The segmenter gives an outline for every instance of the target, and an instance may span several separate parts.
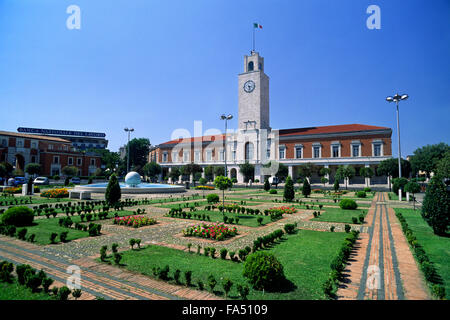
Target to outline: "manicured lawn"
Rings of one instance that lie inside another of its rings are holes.
[[[199,210],[194,212],[188,212],[192,214],[190,221],[191,220],[203,220],[200,218],[196,218],[192,215],[197,214],[205,214],[210,216],[210,222],[224,222],[223,215],[227,216],[228,218],[232,217],[233,218],[239,217],[239,223],[238,225],[234,221],[233,225],[237,225],[236,226],[243,225],[251,227],[258,227],[259,225],[257,221],[258,216],[263,218],[262,225],[272,222],[269,216],[261,215],[241,214],[231,213],[225,212],[227,213],[223,214],[219,211],[213,211]],[[179,218],[178,216],[173,218]]]
[[[401,213],[406,220],[409,226],[418,240],[418,242],[423,248],[436,268],[444,283],[446,292],[446,298],[450,299],[450,237],[443,237],[435,235],[432,229],[423,219],[419,210],[396,208],[395,211]]]
[[[50,244],[50,237],[51,233],[58,233],[57,241],[59,241],[59,236],[61,232],[68,231],[67,241],[70,241],[81,238],[89,237],[89,233],[84,231],[77,230],[73,228],[66,228],[59,225],[59,217],[54,218],[52,217],[50,218],[43,218],[34,220],[34,225],[26,227],[27,229],[27,233],[26,237],[34,233],[36,235],[35,242],[38,244],[45,245]],[[125,211],[117,211],[119,216],[124,216],[130,215],[134,214],[130,211],[123,210]],[[78,216],[71,217],[74,224],[77,222],[81,222],[81,218]],[[111,218],[115,215],[111,211],[107,217]],[[103,220],[90,221],[96,223]],[[85,219],[84,223],[89,224]],[[17,228],[18,230],[21,228]]]
[[[37,196],[31,196],[32,200],[32,204],[39,204],[50,203],[65,202],[73,200],[74,199],[64,198],[57,199],[53,198],[48,198]],[[17,196],[17,195],[13,197],[0,197],[0,202],[8,201],[8,205],[12,205],[10,204],[16,205],[15,200],[18,200],[18,205],[23,204],[21,203],[29,204],[29,200],[30,196]],[[4,202],[3,205],[7,205]],[[22,203],[20,202],[22,199]]]
[[[251,289],[248,299],[289,300],[295,300],[324,299],[322,284],[327,278],[330,271],[330,262],[336,256],[346,234],[305,230],[301,230],[295,235],[284,236],[287,240],[282,241],[269,250],[278,258],[284,267],[285,277],[295,285],[286,292],[264,292]],[[123,252],[123,258],[121,262],[124,268],[153,277],[152,267],[163,267],[168,264],[170,268],[169,277],[172,278],[174,271],[178,268],[182,273],[181,279],[184,283],[183,273],[188,270],[192,271],[192,282],[197,290],[198,279],[203,282],[207,288],[207,277],[211,274],[215,277],[218,283],[215,289],[217,295],[223,295],[223,289],[221,283],[223,278],[230,278],[234,283],[228,298],[239,298],[236,288],[238,284],[246,284],[246,279],[242,276],[244,264],[218,258],[214,259],[208,257],[169,248],[150,245],[140,250],[131,250]]]
[[[388,194],[389,200],[399,200],[398,194],[396,194],[393,192],[389,192]],[[406,197],[404,195],[402,198],[402,201],[406,201]]]
[[[40,292],[36,293],[32,293],[30,289],[17,283],[15,278],[13,283],[8,283],[0,282],[0,300],[54,300],[54,298],[46,293]]]
[[[367,209],[344,210],[339,208],[323,208],[325,211],[319,217],[310,219],[314,221],[335,222],[346,223],[352,224],[352,217],[356,217],[359,223],[359,217],[361,213],[365,217],[368,211]]]

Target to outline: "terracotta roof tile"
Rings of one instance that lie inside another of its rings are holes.
[[[390,129],[390,128],[386,127],[358,124],[348,124],[344,125],[334,125],[330,126],[310,127],[301,128],[285,129],[279,129],[279,136],[300,135],[310,135],[319,134],[338,133],[353,132]]]
[[[58,142],[71,143],[69,140],[67,140],[60,138],[48,136],[34,135],[30,134],[18,133],[14,132],[0,131],[0,135],[25,138],[31,139],[44,140],[46,140]]]

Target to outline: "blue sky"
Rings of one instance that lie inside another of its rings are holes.
[[[123,127],[134,127],[133,137],[148,137],[153,145],[169,140],[173,129],[185,128],[193,132],[194,120],[203,120],[203,129],[224,127],[219,117],[223,112],[236,115],[228,126],[237,128],[237,75],[243,71],[243,56],[250,53],[252,42],[252,22],[259,22],[264,30],[257,31],[256,48],[265,58],[265,70],[270,78],[271,127],[280,129],[313,126],[358,123],[391,127],[394,155],[397,149],[395,106],[386,102],[384,98],[397,92],[410,94],[410,99],[400,104],[402,155],[410,154],[419,146],[450,141],[450,0],[417,1],[309,0],[246,1],[230,0],[132,0],[101,1],[97,0],[0,0],[0,130],[16,131],[19,126],[105,132],[114,152],[127,141]],[[76,3],[81,9],[81,30],[66,29],[66,7]],[[381,30],[370,30],[366,27],[367,7],[374,4],[381,8]]]

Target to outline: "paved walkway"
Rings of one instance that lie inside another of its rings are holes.
[[[157,300],[180,299],[190,299],[211,300],[219,298],[206,291],[198,291],[186,287],[175,285],[145,277],[126,270],[105,264],[98,263],[90,258],[84,258],[76,260],[70,260],[48,254],[42,251],[42,247],[15,239],[10,237],[0,236],[0,260],[6,260],[16,264],[29,264],[34,268],[40,270],[44,270],[49,276],[55,280],[55,285],[59,287],[66,284],[66,281],[71,274],[67,272],[67,268],[72,265],[79,266],[81,278],[82,299],[93,299],[100,297],[110,300]]]
[[[350,258],[349,263],[345,271],[345,279],[337,294],[338,299],[365,300],[402,300],[429,299],[428,291],[404,236],[392,208],[387,207],[386,202],[388,198],[386,193],[377,193],[366,218],[369,223],[368,233],[362,233]]]

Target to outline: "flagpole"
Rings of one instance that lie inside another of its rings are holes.
[[[252,50],[254,53],[255,49],[255,28],[253,25],[253,50]]]

